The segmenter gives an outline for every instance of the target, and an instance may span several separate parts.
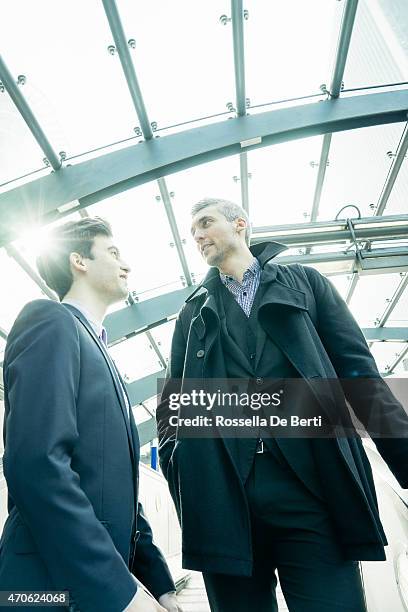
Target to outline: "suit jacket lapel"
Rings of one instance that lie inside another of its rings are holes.
[[[127,408],[125,403],[121,386],[121,381],[125,393],[127,394],[124,382],[121,380],[120,375],[108,353],[106,348],[97,336],[91,325],[80,311],[70,304],[63,304],[63,306],[67,308],[72,312],[85,328],[102,353],[106,362],[112,377],[126,427],[130,446],[132,454],[134,455],[134,449],[131,429],[130,426],[130,414],[128,418]],[[130,402],[128,397],[129,405],[130,410]]]

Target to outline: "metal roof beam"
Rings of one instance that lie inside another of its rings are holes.
[[[102,0],[105,11],[128,86],[139,121],[141,129],[145,139],[149,140],[153,139],[153,133],[141,92],[122,24],[115,0]],[[182,267],[184,276],[188,285],[192,284],[191,276],[185,256],[171,204],[167,186],[164,178],[159,178],[158,183],[173,237]]]
[[[160,296],[139,302],[112,313],[107,316],[104,322],[108,334],[109,344],[112,345],[126,339],[136,333],[141,333],[158,325],[167,322],[169,317],[173,317],[179,310],[184,302],[192,292],[192,288],[184,288]]]
[[[155,439],[157,436],[157,426],[156,419],[153,417],[148,420],[138,424],[137,425],[138,434],[141,447]]]
[[[7,252],[9,256],[13,258],[17,263],[27,274],[31,278],[41,290],[41,291],[51,299],[55,301],[59,301],[56,295],[46,284],[43,280],[28,263],[24,258],[13,245],[9,244],[9,245],[5,247]]]
[[[234,60],[235,77],[236,99],[236,108],[238,117],[245,116],[246,112],[245,74],[244,45],[243,14],[243,0],[231,0],[231,11],[233,38]]]
[[[346,303],[349,304],[356,288],[358,282],[359,276],[358,272],[354,272],[351,279],[347,292],[345,299]]]
[[[338,98],[340,93],[348,53],[358,2],[358,0],[347,0],[344,8],[338,43],[337,47],[333,72],[329,89],[329,95],[333,98]],[[311,222],[317,219],[325,177],[329,155],[332,133],[326,133],[323,140],[319,164],[319,168],[314,195],[311,216]]]
[[[153,132],[149,121],[133,63],[131,57],[120,17],[115,0],[102,0],[104,8],[106,14],[123,70],[137,115],[144,138],[147,140],[153,139]]]
[[[284,264],[299,263],[305,265],[315,265],[324,275],[350,274],[352,266],[357,265],[358,261],[356,255],[353,251],[338,251],[336,252],[322,253],[299,255],[283,255],[276,259],[276,262]],[[362,253],[363,256],[361,274],[376,274],[396,272],[406,272],[408,269],[408,247],[397,247],[386,249],[373,249]],[[351,262],[348,267],[347,262]]]
[[[156,395],[158,390],[158,379],[165,379],[165,371],[164,369],[160,371],[126,385],[131,405],[134,406],[139,404]]]
[[[316,221],[318,214],[320,203],[323,187],[327,166],[332,136],[332,133],[324,134],[321,153],[319,163],[318,175],[317,177],[314,195],[311,216],[311,222]]]
[[[0,337],[4,339],[5,340],[7,340],[8,336],[8,334],[4,328],[0,327]]]
[[[231,10],[233,38],[236,101],[236,108],[237,116],[241,117],[246,115],[246,104],[245,71],[244,40],[243,17],[243,0],[231,0]],[[241,197],[242,206],[247,213],[249,213],[249,199],[248,176],[248,161],[247,152],[240,153],[240,175]]]
[[[166,369],[167,366],[166,361],[160,350],[160,349],[154,338],[152,334],[148,329],[146,333],[147,338],[152,348],[155,352],[159,360],[160,364],[163,369]]]
[[[377,323],[376,323],[378,327],[383,327],[389,318],[406,288],[408,284],[408,274],[405,274],[401,279],[399,284],[383,313],[379,318]]]
[[[344,9],[335,60],[334,68],[329,90],[330,96],[334,98],[338,97],[340,93],[350,44],[358,4],[358,0],[347,0]]]
[[[336,221],[318,222],[307,224],[299,224],[258,227],[253,229],[251,243],[255,244],[267,240],[275,240],[289,246],[299,246],[322,245],[343,242],[352,242],[353,238],[346,219]],[[408,215],[394,215],[383,217],[371,217],[349,220],[354,230],[354,235],[357,240],[386,240],[395,239],[406,240],[408,233]]]
[[[0,194],[0,219],[7,219],[7,223],[0,228],[0,246],[12,240],[29,218],[33,222],[47,223],[69,213],[57,210],[68,203],[79,200],[79,208],[87,206],[144,183],[200,164],[243,152],[242,142],[246,151],[304,137],[367,126],[405,121],[408,104],[408,90],[391,92],[331,100],[242,117],[193,129],[144,142],[72,166]]]
[[[185,288],[135,304],[112,313],[106,317],[105,322],[110,344],[114,344],[162,324],[175,317],[187,298],[191,293],[193,288]],[[408,270],[408,247],[404,250],[397,248],[395,249],[380,249],[369,252],[371,259],[367,258],[363,261],[369,266],[359,274],[377,273],[377,274]],[[309,265],[327,264],[330,269],[331,265],[334,270],[333,274],[337,273],[337,267],[345,266],[349,263],[351,268],[356,259],[355,253],[351,252],[340,251],[329,253],[323,253],[315,255],[302,255],[280,256],[275,259],[276,263],[299,263]],[[326,273],[330,275],[330,270]]]
[[[24,97],[13,78],[4,61],[0,54],[0,79],[28,127],[54,170],[59,170],[62,164],[60,159],[53,149],[30,107]]]
[[[240,174],[241,196],[242,207],[249,215],[249,196],[248,173],[248,154],[245,152],[240,154]]]
[[[376,208],[375,215],[382,216],[395,183],[403,161],[406,155],[408,147],[408,124],[406,124],[394,159],[389,171],[387,178],[384,185]]]
[[[143,402],[157,395],[159,387],[159,381],[165,379],[165,369],[126,385],[132,407],[139,405]],[[408,328],[363,328],[362,331],[367,340],[376,341],[382,341],[403,342],[408,340]],[[139,436],[142,431],[143,444],[147,443],[157,435],[155,427],[150,428],[156,419],[150,419],[138,425]],[[399,356],[394,363],[386,373],[391,373],[408,352],[408,347]],[[147,434],[149,431],[150,439]]]
[[[383,328],[375,327],[368,328],[362,328],[363,333],[367,341],[374,342],[382,342],[386,341],[391,342],[403,342],[408,341],[408,327],[381,327]]]
[[[403,349],[399,355],[396,358],[390,365],[386,367],[386,373],[389,374],[393,373],[397,366],[398,366],[408,353],[408,345],[407,347]]]
[[[192,286],[192,278],[189,270],[178,228],[170,198],[170,195],[164,178],[159,178],[157,182],[159,187],[161,196],[165,209],[170,226],[171,231],[175,244],[183,271],[184,277],[188,286]]]
[[[132,407],[139,405],[143,402],[157,395],[159,382],[165,378],[165,369],[160,371],[126,385]],[[367,340],[384,342],[383,341],[403,342],[408,340],[408,328],[362,328],[362,332]],[[156,419],[150,419],[138,425],[139,436],[142,433],[143,442],[141,446],[157,436],[155,427],[150,428]],[[386,373],[391,373],[404,357],[408,350],[405,350],[398,358]],[[152,437],[148,437],[147,430]]]

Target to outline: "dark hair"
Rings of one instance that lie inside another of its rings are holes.
[[[95,236],[100,235],[111,237],[112,233],[111,227],[107,221],[97,217],[93,218],[86,217],[76,221],[70,221],[54,228],[50,234],[50,239],[46,250],[38,256],[36,262],[39,273],[47,285],[56,292],[61,301],[71,288],[74,279],[71,271],[70,254],[74,252],[93,260],[92,248]]]

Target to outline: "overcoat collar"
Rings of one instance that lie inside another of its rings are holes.
[[[265,286],[259,308],[267,304],[280,304],[303,310],[307,310],[306,298],[304,292],[300,291],[277,279],[278,266],[270,261],[276,256],[289,247],[276,242],[262,242],[251,247],[250,250],[253,255],[258,258],[261,265],[261,284]],[[185,301],[189,302],[201,296],[207,296],[200,310],[202,315],[195,317],[195,328],[200,338],[204,337],[205,331],[205,310],[208,309],[218,318],[218,311],[215,296],[217,286],[220,281],[219,272],[217,268],[211,267],[205,278]]]
[[[275,242],[270,241],[259,243],[250,247],[250,251],[259,261],[262,269],[265,267],[266,263],[280,253],[288,248],[285,245]],[[208,292],[214,292],[214,288],[217,286],[217,282],[219,279],[219,270],[215,267],[211,267],[208,272],[205,278],[189,296],[185,301],[189,302],[195,298]],[[275,271],[275,277],[276,275],[276,269]]]

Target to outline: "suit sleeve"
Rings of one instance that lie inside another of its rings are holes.
[[[372,430],[372,425],[381,434],[373,438],[378,450],[403,488],[408,488],[408,418],[406,410],[395,397],[381,376],[361,330],[344,301],[330,281],[312,268],[304,267],[315,296],[317,311],[317,331],[341,382],[346,397],[358,418],[368,431]]]
[[[132,572],[148,589],[157,599],[165,593],[177,590],[171,576],[166,562],[159,548],[154,544],[152,530],[146,517],[141,503],[138,503],[138,509],[137,524],[139,533],[132,570]]]
[[[80,434],[77,427],[76,400],[80,376],[80,351],[78,333],[74,320],[63,307],[50,301],[41,300],[27,305],[18,318],[9,336],[4,365],[4,375],[8,400],[4,467],[9,493],[30,533],[56,588],[68,590],[81,610],[100,612],[102,604],[105,612],[116,612],[125,608],[136,593],[137,588],[131,574],[108,534],[97,518],[89,500],[81,488],[80,477],[70,466]]]
[[[181,386],[181,380],[183,376],[186,348],[186,341],[181,323],[182,309],[176,321],[171,347],[170,356],[163,388],[158,405],[156,413],[159,442],[159,457],[162,470],[168,481],[168,471],[171,457],[176,441],[176,428],[171,426],[169,420],[171,416],[175,414],[169,407],[169,401],[173,393],[179,393]]]

